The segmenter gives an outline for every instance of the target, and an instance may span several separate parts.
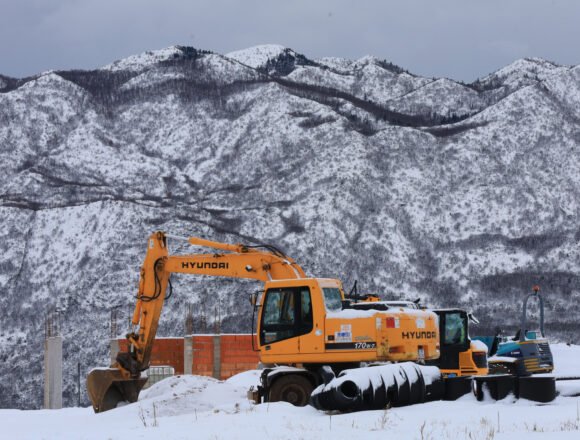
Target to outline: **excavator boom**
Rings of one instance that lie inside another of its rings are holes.
[[[122,401],[135,402],[147,379],[141,377],[141,372],[149,367],[151,353],[161,312],[172,273],[181,273],[251,279],[265,281],[284,279],[298,279],[307,277],[302,268],[289,257],[271,247],[263,248],[238,244],[226,244],[193,237],[184,239],[193,245],[207,247],[226,252],[207,254],[198,254],[170,256],[167,247],[167,235],[161,232],[156,232],[149,237],[146,256],[140,274],[139,288],[132,321],[135,330],[127,335],[130,351],[117,353],[116,362],[107,369],[96,369],[90,372],[87,378],[87,390],[95,412],[102,412],[114,408]]]

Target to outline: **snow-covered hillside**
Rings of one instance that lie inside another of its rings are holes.
[[[512,394],[501,401],[485,400],[479,403],[473,395],[467,395],[454,402],[439,401],[405,407],[345,414],[324,413],[309,406],[298,408],[284,402],[254,405],[245,398],[246,389],[258,382],[259,371],[250,371],[233,377],[224,382],[200,376],[178,376],[164,380],[142,393],[139,402],[96,415],[91,408],[76,408],[34,411],[0,410],[0,421],[6,438],[31,439],[119,439],[132,438],[155,439],[163,438],[180,439],[198,438],[207,439],[350,439],[354,438],[377,439],[391,438],[410,439],[475,439],[488,440],[541,438],[546,439],[577,439],[580,432],[580,419],[578,413],[580,381],[558,382],[559,396],[550,404],[539,404],[525,400],[515,400]],[[577,359],[580,355],[580,347],[560,344],[554,347],[555,361],[564,370],[578,369]]]
[[[357,279],[362,290],[391,298],[422,298],[429,304],[472,308],[482,323],[475,333],[490,333],[497,325],[512,331],[519,318],[522,294],[538,282],[546,295],[549,336],[563,340],[578,340],[580,241],[580,67],[558,66],[538,59],[520,60],[471,84],[418,76],[371,56],[354,61],[329,58],[313,60],[287,47],[263,46],[225,55],[178,46],[134,56],[93,71],[54,71],[23,79],[0,77],[0,287],[0,363],[11,366],[0,371],[0,407],[38,407],[41,401],[42,345],[46,315],[57,309],[65,339],[65,404],[75,402],[77,363],[84,374],[95,365],[107,365],[110,312],[119,311],[118,335],[125,334],[147,236],[155,230],[232,242],[269,242],[282,248],[312,275],[341,278],[349,289]],[[245,294],[260,288],[255,282],[174,277],[175,296],[166,305],[159,334],[182,335],[186,304],[194,304],[196,330],[210,330],[215,316],[223,316],[223,331],[250,331],[250,307]],[[174,252],[189,252],[186,246],[171,242]]]

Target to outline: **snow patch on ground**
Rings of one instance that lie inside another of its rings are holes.
[[[97,415],[89,408],[68,408],[60,410],[23,411],[19,410],[0,410],[0,420],[5,438],[30,439],[122,439],[130,438],[149,439],[169,438],[174,439],[198,438],[207,439],[349,439],[359,437],[367,439],[402,438],[463,439],[525,439],[534,438],[557,439],[578,439],[580,434],[580,419],[578,413],[580,381],[558,383],[559,397],[552,403],[545,405],[523,400],[515,400],[511,395],[499,402],[487,401],[479,402],[470,394],[454,402],[440,401],[400,408],[345,414],[327,414],[310,407],[298,408],[285,403],[254,405],[245,398],[249,386],[258,384],[259,370],[242,373],[224,381],[198,376],[178,376],[161,381],[142,393],[139,402]],[[552,347],[558,372],[571,374],[579,369],[580,347],[554,343]]]

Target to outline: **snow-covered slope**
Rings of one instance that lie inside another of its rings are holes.
[[[512,90],[531,84],[537,81],[542,81],[547,79],[551,76],[568,70],[568,68],[548,61],[540,58],[523,58],[515,61],[509,65],[498,70],[476,82],[485,86],[500,85],[508,88]]]
[[[226,57],[233,59],[253,68],[259,68],[265,66],[269,60],[277,58],[287,50],[284,46],[272,44],[273,45],[260,45],[226,54]]]
[[[478,93],[471,88],[448,79],[442,78],[428,83],[421,87],[411,91],[393,100],[389,105],[394,108],[403,113],[422,114],[428,115],[434,113],[443,117],[452,118],[460,118],[476,113],[484,108],[485,104]]]
[[[149,51],[118,60],[101,68],[104,70],[116,71],[121,70],[140,71],[155,65],[160,62],[169,60],[173,58],[181,55],[182,51],[176,45],[162,50]]]
[[[492,332],[495,325],[512,329],[519,318],[521,295],[537,282],[546,292],[550,335],[567,341],[578,336],[580,176],[580,70],[534,60],[470,85],[415,76],[387,62],[369,56],[355,61],[332,59],[311,60],[290,49],[270,46],[224,55],[178,46],[125,59],[99,70],[51,72],[20,80],[5,79],[9,84],[0,95],[0,239],[0,361],[11,367],[0,372],[0,407],[38,406],[41,401],[42,344],[46,314],[58,309],[65,341],[65,403],[74,400],[77,364],[84,370],[107,363],[110,310],[119,310],[119,334],[125,333],[147,236],[156,229],[232,242],[270,242],[284,249],[312,275],[341,278],[348,289],[357,278],[361,289],[391,298],[422,298],[430,304],[471,308],[485,325],[480,332]],[[187,303],[194,304],[196,331],[220,312],[223,331],[249,330],[250,307],[244,294],[260,287],[254,282],[174,277],[175,296],[166,304],[159,334],[182,334]],[[172,242],[175,252],[191,251],[188,247]]]

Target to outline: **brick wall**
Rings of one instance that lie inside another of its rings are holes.
[[[221,335],[221,365],[220,378],[228,378],[234,375],[247,370],[256,369],[259,359],[258,353],[252,350],[252,335]]]
[[[192,367],[192,374],[207,376],[213,376],[214,362],[214,340],[213,335],[192,335],[193,358]]]
[[[221,379],[226,379],[238,373],[256,368],[259,361],[258,353],[252,350],[252,334],[222,334],[220,335],[194,335],[184,338],[159,338],[155,340],[152,351],[151,360],[151,365],[168,365],[175,368],[175,374],[189,373],[197,375],[211,376]],[[188,358],[184,354],[187,349],[187,344],[191,344],[191,368],[184,364],[184,359]],[[126,351],[128,345],[126,339],[118,339],[120,351]]]

